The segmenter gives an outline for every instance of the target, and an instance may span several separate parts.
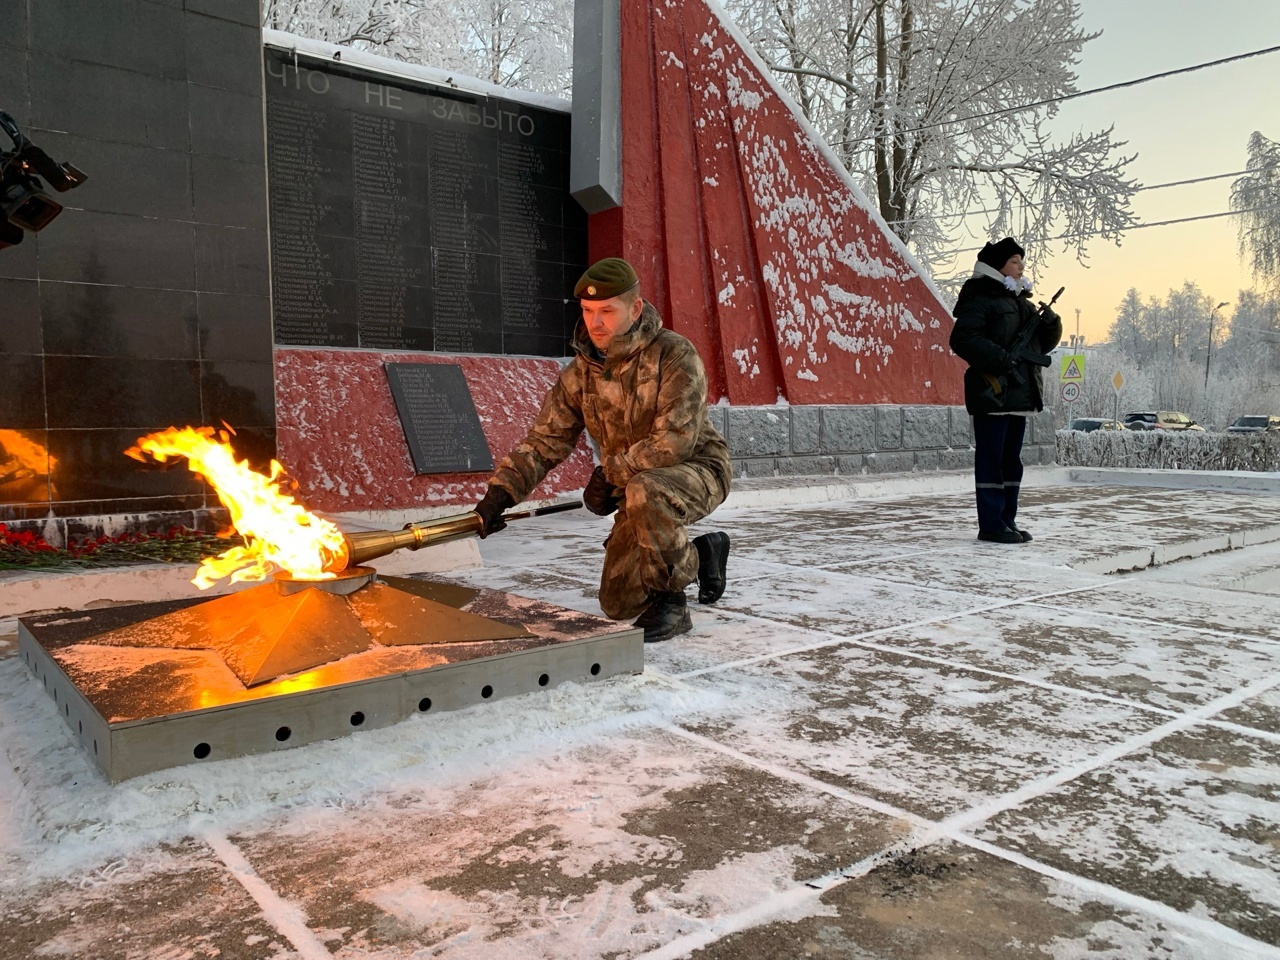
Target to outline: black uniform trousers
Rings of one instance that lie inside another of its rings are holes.
[[[1021,452],[1028,417],[1013,415],[978,415],[973,416],[975,444],[975,473],[976,503],[980,530],[994,532],[1014,528],[1023,471]]]

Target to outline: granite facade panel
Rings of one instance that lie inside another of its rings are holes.
[[[185,7],[188,11],[217,17],[246,25],[256,26],[260,21],[261,12],[259,0],[185,0]]]
[[[39,273],[42,280],[173,289],[193,289],[195,277],[193,224],[187,222],[86,211],[67,211],[39,235]]]
[[[8,354],[0,356],[0,412],[0,430],[16,430],[43,429],[46,425],[43,361],[39,355]]]
[[[272,355],[272,336],[269,298],[262,296],[231,295],[201,292],[196,294],[200,356],[204,360],[261,360]]]
[[[55,198],[80,210],[142,216],[159,219],[191,220],[193,210],[191,194],[191,158],[185,150],[165,149],[56,132],[32,130],[28,134],[58,162],[70,162],[91,175],[85,183]],[[66,212],[59,226],[73,215]],[[55,228],[51,226],[41,234],[42,238]]]
[[[822,408],[820,451],[824,453],[831,454],[871,452],[876,449],[876,408],[863,406],[830,406]]]
[[[788,408],[736,408],[730,407],[727,414],[728,422],[728,442],[731,457],[742,458],[771,457],[788,453],[790,441],[790,429]]]
[[[66,131],[80,136],[176,150],[189,149],[187,85],[183,80],[148,75],[115,67],[67,60],[32,51],[30,59],[31,126],[36,129]],[[92,177],[91,164],[76,164]]]
[[[192,84],[189,88],[190,114],[190,140],[193,153],[221,157],[259,164],[265,163],[265,150],[262,99],[258,96]]]
[[[196,359],[200,356],[196,319],[196,295],[191,291],[146,289],[107,285],[43,281],[40,285],[40,303],[43,320],[45,350],[51,354],[128,358]]]
[[[0,354],[39,354],[43,352],[40,302],[38,282],[34,280],[0,279]],[[7,256],[12,250],[0,252],[0,258]],[[5,389],[0,385],[0,393]]]
[[[185,79],[186,60],[184,47],[172,41],[183,29],[182,11],[138,0],[58,0],[31,4],[30,48],[63,59],[116,67],[148,75],[180,80]]]
[[[902,407],[894,405],[879,405],[874,408],[876,412],[877,448],[881,450],[893,450],[900,449],[903,445],[903,428]]]
[[[126,427],[144,432],[169,426],[200,423],[201,413],[199,363],[191,360],[46,355],[44,361],[50,430],[66,429]]]
[[[145,432],[224,416],[237,427],[236,448],[264,468],[275,451],[273,357],[267,291],[265,164],[262,141],[261,52],[257,2],[215,0],[207,4],[214,19],[187,12],[183,0],[65,0],[0,3],[0,104],[54,160],[74,162],[89,178],[72,192],[55,196],[68,208],[44,230],[0,254],[0,517],[58,517],[74,525],[83,514],[144,517],[163,508],[203,512],[211,503],[204,487],[186,470],[146,467],[122,455]],[[14,470],[15,450],[36,465]],[[211,224],[198,237],[193,218]]]
[[[203,292],[260,296],[268,296],[270,285],[267,258],[267,241],[265,232],[208,224],[195,224],[195,245],[196,289]]]
[[[947,448],[950,442],[950,417],[948,408],[939,406],[907,406],[902,409],[902,446],[907,449],[915,450]]]
[[[822,409],[817,407],[792,406],[790,411],[792,438],[791,449],[794,454],[811,454],[818,453],[820,448],[820,430]]]
[[[223,158],[197,155],[191,158],[191,185],[195,220],[207,223],[261,230],[265,230],[267,223],[266,183],[261,165]]]
[[[259,31],[256,24],[241,24],[189,11],[185,16],[186,64],[188,80],[193,83],[225,89],[256,97],[261,93],[263,59],[258,49]]]

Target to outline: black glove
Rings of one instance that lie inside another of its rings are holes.
[[[1040,311],[1041,320],[1045,325],[1050,326],[1056,325],[1061,323],[1061,317],[1046,304]]]
[[[482,526],[479,535],[482,539],[505,528],[507,524],[501,515],[507,510],[514,506],[515,502],[506,489],[496,485],[491,485],[483,498],[474,508],[474,512],[480,517]]]
[[[583,492],[583,502],[587,509],[598,516],[607,516],[615,512],[619,504],[619,499],[614,488],[607,479],[602,466],[596,466]]]

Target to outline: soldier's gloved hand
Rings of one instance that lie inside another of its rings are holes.
[[[1061,317],[1047,305],[1041,309],[1041,322],[1048,326],[1056,325],[1061,323]]]
[[[482,539],[505,528],[507,524],[501,515],[516,503],[506,489],[496,485],[490,485],[483,499],[474,507],[474,512],[480,517],[482,525],[479,535]]]
[[[607,479],[602,466],[597,466],[593,471],[589,480],[583,491],[583,502],[587,509],[599,516],[606,516],[615,512],[619,504],[619,499],[612,484]]]

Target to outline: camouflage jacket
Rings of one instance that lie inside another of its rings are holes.
[[[570,456],[584,427],[600,448],[601,462],[608,480],[620,490],[639,471],[683,463],[700,464],[712,473],[727,496],[732,471],[726,441],[709,421],[705,397],[707,385],[704,367],[692,343],[673,331],[665,329],[656,310],[646,301],[639,322],[628,332],[613,339],[602,362],[580,323],[573,341],[575,354],[545,398],[539,416],[523,441],[500,462],[489,482],[505,488],[517,503],[529,495],[550,469]]]

